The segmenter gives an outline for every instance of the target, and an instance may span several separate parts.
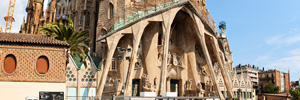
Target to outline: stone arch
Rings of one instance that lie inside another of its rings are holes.
[[[184,83],[189,82],[192,88],[188,88],[189,91],[189,89],[196,90],[197,88],[197,84],[201,84],[200,81],[197,69],[197,57],[195,52],[196,50],[196,45],[200,43],[200,39],[196,37],[198,37],[198,32],[197,25],[194,18],[193,17],[193,13],[188,9],[184,7],[179,10],[174,17],[174,19],[171,23],[170,33],[169,42],[169,51],[172,56],[178,56],[176,57],[170,57],[172,58],[169,63],[175,63],[172,65],[177,66],[182,66],[183,70],[176,72],[182,74],[187,74],[187,76],[179,76],[176,78],[181,80],[179,84],[179,91],[182,91],[187,90],[187,87],[185,90]],[[197,94],[184,94],[184,92],[180,92],[178,96],[188,96],[199,95]],[[203,54],[203,51],[199,53]],[[185,45],[188,44],[190,45]]]
[[[123,72],[123,64],[125,64],[125,75],[127,75],[128,69],[129,65],[128,67],[130,61],[125,59],[123,63],[123,57],[130,57],[131,53],[131,51],[128,51],[127,48],[133,49],[132,48],[132,37],[134,37],[130,34],[126,34],[122,36],[117,44],[117,48],[120,47],[121,49],[125,48],[125,51],[126,49],[124,56],[122,52],[121,54],[116,48],[114,55],[113,56],[115,63],[116,61],[116,66],[117,72],[112,76],[120,78],[122,81],[124,77],[122,76],[124,75]],[[119,57],[120,55],[122,59],[117,58]]]
[[[158,56],[152,56],[154,55],[158,55],[158,49],[157,51],[159,44],[158,45],[159,38],[159,34],[162,34],[162,23],[160,22],[150,22],[145,28],[143,34],[141,38],[140,46],[138,52],[141,56],[142,57],[138,57],[142,60],[143,67],[144,69],[144,73],[147,73],[147,76],[152,86],[156,85],[156,83],[151,83],[158,81],[154,78],[159,77],[160,77],[160,73],[156,74],[152,74],[155,73],[157,73],[157,70],[161,69],[158,66],[160,65],[156,62],[158,61]],[[151,87],[152,90],[150,91],[158,91],[153,87]]]

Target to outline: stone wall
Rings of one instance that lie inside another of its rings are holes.
[[[16,59],[16,68],[14,72],[12,73],[6,73],[4,70],[4,64],[2,63],[0,65],[0,81],[12,81],[33,82],[55,82],[64,83],[65,81],[65,75],[66,57],[66,53],[65,48],[61,47],[46,46],[40,45],[28,45],[24,44],[22,45],[18,44],[14,44],[10,43],[12,44],[1,44],[0,47],[0,62],[5,62],[4,61],[5,57],[10,54],[14,55]],[[45,56],[48,58],[49,62],[49,68],[47,73],[43,74],[39,74],[36,69],[37,65],[37,61],[40,56]]]

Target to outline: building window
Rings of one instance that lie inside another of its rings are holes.
[[[114,11],[114,7],[112,3],[110,3],[109,6],[109,10],[108,17],[109,19],[113,18]]]
[[[16,67],[16,59],[14,55],[10,54],[6,56],[4,62],[4,69],[6,73],[13,73],[15,71]]]
[[[75,87],[70,87],[68,88],[68,92],[67,96],[69,100],[76,100],[77,92],[76,94],[77,88]]]
[[[83,20],[84,14],[82,11],[80,18],[80,25],[82,25],[83,24]]]
[[[43,56],[39,57],[37,61],[37,65],[36,69],[39,74],[44,74],[48,72],[49,68],[49,62],[47,57]]]
[[[116,68],[116,61],[114,59],[112,62],[111,69],[109,70],[113,71],[117,71]]]
[[[85,22],[85,26],[88,27],[90,26],[90,13],[87,13]]]

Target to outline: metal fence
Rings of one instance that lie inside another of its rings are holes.
[[[146,16],[159,10],[172,5],[178,3],[179,0],[164,0],[164,2],[158,2],[154,4],[148,3],[140,6],[144,6],[138,9],[133,7],[131,8],[125,8],[126,11],[124,12],[127,12],[124,17],[126,17],[120,20],[120,16],[114,16],[114,21],[107,23],[112,25],[108,32],[114,31],[134,21],[143,18],[145,16]],[[112,24],[113,23],[115,24]]]
[[[97,96],[99,97],[95,96],[67,96],[65,100],[77,100],[77,98],[80,100],[115,100],[113,98],[115,97],[112,96],[103,96],[101,97]]]
[[[107,33],[115,31],[125,26],[126,25],[131,23],[135,21],[158,11],[167,7],[180,3],[181,0],[144,0],[146,1],[142,3],[132,4],[134,5],[128,8],[124,8],[124,12],[123,10],[117,13],[120,14],[121,15],[117,15],[117,14],[113,17],[113,19],[108,21],[106,24],[107,24],[109,28]],[[216,31],[215,21],[213,19],[209,14],[209,11],[205,8],[207,7],[197,7],[199,6],[203,6],[206,4],[199,4],[199,0],[198,2],[195,0],[188,0],[200,14],[200,15],[212,29],[212,30]]]
[[[127,96],[123,97],[125,96],[104,96],[100,97],[92,96],[67,96],[66,100],[77,100],[78,97],[79,99],[80,100],[220,100],[219,97],[141,97]]]

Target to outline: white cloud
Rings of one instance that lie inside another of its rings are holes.
[[[12,32],[19,32],[21,26],[23,21],[23,17],[26,16],[26,11],[25,11],[27,3],[27,0],[16,0],[15,9],[14,14],[15,22],[12,23]],[[7,14],[9,2],[11,0],[1,0],[0,7],[1,11],[0,12],[0,28],[1,26],[4,32],[5,23],[5,20],[2,18],[5,17]]]
[[[268,65],[268,69],[269,68],[275,69],[274,68],[281,70],[286,71],[289,69],[290,69],[291,73],[299,73],[300,67],[300,55],[294,55],[296,56],[284,57],[286,58],[281,58],[272,62]]]
[[[268,55],[262,55],[264,56],[260,56],[256,59],[256,63],[265,62],[265,61],[270,59],[270,56]]]
[[[299,43],[300,41],[300,32],[296,29],[292,29],[288,32],[290,33],[282,34],[266,38],[265,41],[268,45],[279,47],[290,45],[295,43]]]
[[[300,48],[296,49],[295,49],[288,51],[289,56],[290,55],[300,55]]]

